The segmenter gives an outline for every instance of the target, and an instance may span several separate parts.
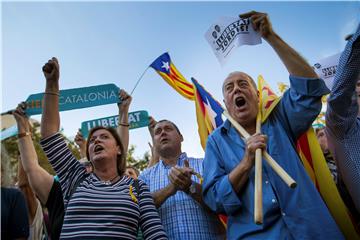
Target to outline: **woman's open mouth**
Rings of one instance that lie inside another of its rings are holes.
[[[100,145],[96,145],[94,149],[94,153],[96,154],[102,151],[103,150],[105,149]]]

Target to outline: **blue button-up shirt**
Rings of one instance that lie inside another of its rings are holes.
[[[328,139],[329,147],[335,159],[341,179],[345,184],[358,212],[360,213],[360,119],[358,115],[358,111],[359,107],[357,102],[357,98],[355,90],[357,81],[360,77],[360,24],[357,30],[353,37],[348,43],[340,58],[340,59],[330,96],[328,100],[328,105],[326,115],[326,134]]]
[[[261,128],[262,133],[268,135],[267,151],[277,162],[297,183],[297,187],[293,189],[289,188],[263,159],[263,225],[254,224],[254,188],[255,184],[253,167],[244,189],[237,195],[229,181],[228,175],[240,162],[244,155],[245,144],[234,127],[227,121],[210,135],[207,143],[204,164],[204,180],[203,189],[204,199],[210,208],[219,213],[224,213],[228,215],[228,224],[227,233],[229,239],[343,239],[342,235],[324,203],[307,174],[295,149],[295,142],[298,137],[309,128],[321,109],[321,96],[329,92],[323,81],[319,79],[309,79],[290,76],[291,89],[284,93],[283,97]]]
[[[158,210],[164,228],[168,235],[169,239],[180,240],[199,240],[224,239],[226,236],[221,223],[215,214],[207,210],[187,194],[179,190],[176,194],[170,197],[162,204]],[[172,166],[167,165],[161,160],[157,164],[145,170],[142,173],[139,178],[143,180],[149,187],[151,192],[154,192],[166,187],[170,182],[168,176]],[[188,160],[191,168],[201,175],[203,174],[203,159],[200,159],[187,157],[186,153],[182,153],[178,160],[177,165],[183,167],[184,165],[184,160]],[[192,176],[192,181],[199,183],[200,180],[195,176]]]

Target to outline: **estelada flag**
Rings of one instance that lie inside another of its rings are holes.
[[[200,84],[193,77],[192,80],[195,91],[195,98],[196,114],[198,126],[198,131],[202,147],[205,150],[207,139],[210,134],[218,127],[223,124],[223,120],[221,116],[224,110],[219,102],[215,100],[210,93],[206,91],[204,87]],[[223,224],[225,228],[227,221],[227,216],[222,214],[217,215]]]
[[[202,147],[205,149],[206,143],[208,136],[213,131],[223,123],[221,116],[224,111],[220,103],[219,103],[213,98],[211,94],[206,91],[203,86],[198,83],[193,77],[192,81],[194,85],[195,94],[195,98],[196,114],[198,126],[198,130]]]
[[[347,239],[359,239],[359,235],[357,234],[355,225],[349,212],[342,199],[334,182],[316,136],[312,127],[310,129],[297,139],[297,151],[303,164],[305,169],[325,202],[331,214],[346,238]],[[262,98],[262,107],[261,111],[262,115],[262,122],[265,122],[267,118],[280,100],[281,97],[278,97],[270,88],[261,75],[258,78],[258,89]]]
[[[170,57],[168,53],[164,53],[155,60],[150,66],[172,87],[180,94],[184,97],[190,100],[194,100],[195,95],[194,93],[194,89],[193,85],[186,80],[181,73],[177,70],[175,66],[172,62]]]

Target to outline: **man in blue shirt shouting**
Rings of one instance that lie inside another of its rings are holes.
[[[250,76],[242,72],[231,73],[225,80],[223,84],[224,102],[229,113],[251,136],[247,139],[242,139],[234,127],[227,121],[210,135],[207,143],[204,164],[204,177],[203,192],[204,200],[209,207],[218,213],[225,213],[228,217],[227,239],[343,239],[343,236],[305,170],[299,158],[295,148],[295,140],[309,128],[321,109],[321,96],[329,92],[324,83],[316,74],[308,63],[273,31],[267,14],[255,12],[251,12],[239,16],[243,18],[250,18],[254,28],[272,47],[281,59],[290,74],[290,89],[285,92],[281,100],[261,128],[262,134],[256,134],[256,119],[259,109],[258,104],[259,100],[255,83]],[[287,186],[267,163],[263,161],[263,224],[257,226],[254,222],[254,167],[255,152],[257,148],[265,149],[277,162],[297,182],[297,186],[294,190]]]

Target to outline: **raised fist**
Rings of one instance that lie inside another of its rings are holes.
[[[47,81],[50,82],[58,82],[60,73],[59,70],[59,65],[58,60],[54,57],[48,61],[42,68],[42,70]]]

